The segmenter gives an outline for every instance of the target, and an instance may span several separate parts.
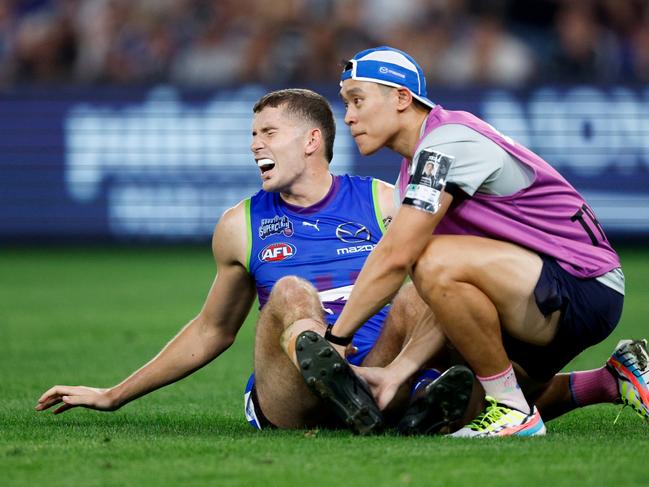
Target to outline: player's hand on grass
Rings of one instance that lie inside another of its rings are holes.
[[[75,407],[84,407],[97,410],[110,411],[117,409],[117,406],[108,393],[109,389],[104,389],[81,386],[71,386],[57,385],[45,392],[39,399],[35,410],[42,411],[61,403],[64,403],[55,410],[53,414],[59,414]]]
[[[395,396],[400,385],[400,382],[394,380],[388,369],[377,367],[352,367],[357,375],[366,381],[380,409],[384,410],[389,404]]]

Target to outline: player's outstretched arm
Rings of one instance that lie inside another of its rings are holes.
[[[245,267],[247,240],[243,205],[240,204],[224,213],[213,235],[212,246],[217,266],[217,273],[202,309],[153,359],[116,386],[105,389],[82,386],[57,385],[51,388],[41,396],[35,409],[39,412],[61,403],[54,413],[58,414],[75,407],[83,407],[104,411],[112,411],[145,394],[181,379],[213,360],[232,344],[251,307],[254,297],[254,284]]]

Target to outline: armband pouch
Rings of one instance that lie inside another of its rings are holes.
[[[432,214],[437,212],[440,206],[441,195],[446,185],[446,178],[449,170],[455,158],[436,151],[428,150],[422,150],[417,159],[411,166],[409,180],[402,203]]]

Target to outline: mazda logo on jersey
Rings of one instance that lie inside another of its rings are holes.
[[[294,256],[296,252],[296,248],[294,245],[286,243],[273,243],[263,248],[258,255],[259,260],[263,262],[279,262],[290,258]]]
[[[343,242],[348,243],[360,243],[368,241],[371,239],[371,234],[367,227],[361,224],[353,222],[347,222],[339,225],[336,229],[336,237]]]

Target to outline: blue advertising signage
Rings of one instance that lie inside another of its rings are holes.
[[[166,86],[136,91],[103,90],[25,91],[0,95],[0,240],[86,239],[187,241],[208,239],[221,213],[260,188],[259,172],[250,153],[252,104],[267,91],[263,86],[250,86],[207,93],[186,93]],[[531,148],[553,165],[585,196],[610,234],[649,236],[649,91],[622,87],[605,88],[587,87],[543,87],[523,92],[494,90],[472,91],[432,90],[433,99],[449,109],[469,110],[485,119],[502,132]],[[337,120],[335,154],[331,169],[335,172],[373,175],[392,182],[396,177],[400,157],[385,150],[371,157],[360,157],[343,121],[343,108],[335,89],[315,87],[332,102]]]

